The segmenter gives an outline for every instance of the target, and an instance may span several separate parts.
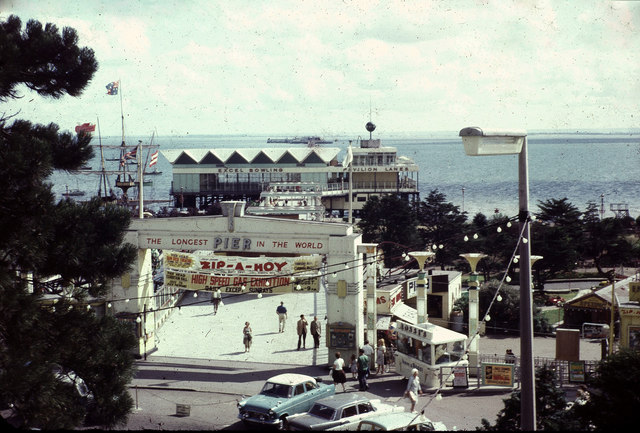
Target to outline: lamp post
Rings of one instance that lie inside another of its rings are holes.
[[[418,274],[417,283],[417,300],[416,304],[418,317],[418,323],[424,323],[427,321],[426,294],[426,282],[425,278],[424,265],[427,259],[433,257],[435,253],[428,251],[416,251],[407,253],[417,260],[420,269]]]
[[[469,262],[471,269],[471,273],[469,281],[469,312],[468,316],[469,324],[469,336],[470,340],[468,348],[469,352],[469,367],[475,367],[475,374],[478,375],[479,336],[475,335],[478,329],[479,313],[479,287],[478,276],[476,269],[478,262],[488,255],[480,253],[467,253],[459,255],[464,258]],[[470,373],[471,376],[471,368]]]
[[[461,130],[459,135],[462,139],[466,154],[472,156],[518,154],[519,188],[519,225],[522,238],[520,242],[519,252],[524,264],[520,268],[520,341],[521,361],[520,365],[521,381],[521,430],[532,431],[536,429],[535,388],[535,374],[533,360],[533,316],[532,309],[530,245],[530,232],[528,162],[526,131],[484,130],[478,127],[468,127]]]

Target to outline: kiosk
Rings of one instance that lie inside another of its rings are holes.
[[[439,387],[439,373],[441,367],[468,367],[468,361],[463,358],[466,352],[467,336],[463,334],[429,323],[423,323],[415,325],[399,321],[396,329],[397,333],[396,372],[409,379],[413,367],[418,370],[421,383],[425,388]]]

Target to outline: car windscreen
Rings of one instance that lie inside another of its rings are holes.
[[[287,385],[273,383],[267,382],[263,387],[261,394],[278,397],[289,398],[291,394],[291,387]]]
[[[320,403],[315,403],[309,411],[309,414],[311,414],[327,420],[332,420],[336,411],[330,407]]]

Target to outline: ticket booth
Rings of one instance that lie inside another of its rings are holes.
[[[414,325],[399,321],[396,328],[397,334],[396,372],[409,379],[411,371],[415,367],[419,372],[420,383],[426,388],[434,388],[439,386],[439,375],[441,367],[468,367],[468,360],[463,359],[466,351],[467,339],[466,335],[429,323],[425,323]]]

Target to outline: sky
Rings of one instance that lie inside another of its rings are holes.
[[[134,136],[208,134],[318,135],[326,137],[367,133],[364,126],[371,119],[379,136],[435,131],[457,131],[467,126],[529,130],[592,130],[640,128],[640,1],[616,1],[500,0],[496,1],[254,0],[80,0],[0,0],[0,21],[15,13],[25,23],[30,19],[76,28],[80,45],[93,49],[100,67],[80,98],[45,99],[21,86],[22,99],[0,104],[0,114],[20,111],[19,117],[40,123],[56,122],[63,130],[73,130],[78,123],[99,121],[102,135],[120,135],[122,115],[126,134]],[[120,95],[106,95],[106,84],[120,80]]]

